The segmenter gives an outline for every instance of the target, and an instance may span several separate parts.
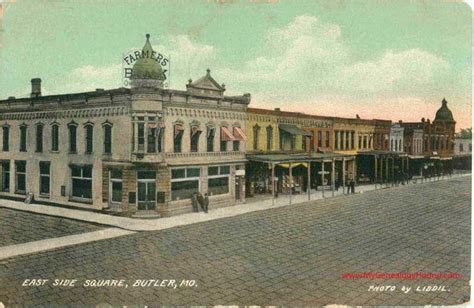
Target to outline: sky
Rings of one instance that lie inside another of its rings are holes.
[[[432,119],[445,97],[459,128],[471,127],[471,103],[472,11],[468,4],[457,1],[410,1],[366,0],[362,1],[316,0],[170,0],[166,1],[126,0],[12,0],[2,4],[0,42],[0,100],[10,96],[23,97],[30,95],[30,78],[42,78],[43,95],[89,91],[99,88],[109,89],[123,86],[122,73],[122,55],[130,50],[143,47],[147,32],[154,50],[171,57],[171,68],[168,83],[172,89],[184,89],[189,78],[196,80],[205,74],[208,67],[217,82],[226,84],[226,95],[252,94],[252,107],[271,108],[333,116],[373,118],[419,122],[422,117]]]

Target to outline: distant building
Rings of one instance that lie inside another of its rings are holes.
[[[403,152],[404,150],[404,142],[403,144],[404,138],[404,129],[401,125],[401,123],[396,123],[391,126],[390,133],[390,151],[395,152]]]

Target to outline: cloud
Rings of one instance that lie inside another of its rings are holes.
[[[266,97],[272,100],[287,100],[293,98],[303,99],[316,96],[377,96],[420,95],[439,90],[440,81],[449,73],[450,66],[444,59],[421,49],[389,50],[370,61],[360,62],[351,55],[350,47],[344,42],[340,27],[334,24],[326,23],[313,16],[298,16],[286,26],[268,31],[263,47],[255,57],[238,67],[223,68],[219,71],[229,85],[234,85],[242,91],[249,91],[257,97]]]
[[[205,70],[212,64],[218,62],[217,56],[218,52],[214,46],[194,42],[186,35],[173,36],[165,37],[162,44],[154,45],[153,49],[168,57],[171,55],[171,82],[173,88],[179,88],[184,86],[189,78],[197,74],[201,73],[200,77],[205,74]],[[77,92],[93,91],[98,87],[107,89],[125,86],[122,77],[122,63],[109,64],[111,65],[98,66],[88,65],[76,68],[66,75],[58,77],[52,84],[46,85],[43,90],[44,94],[72,93]],[[142,47],[137,47],[130,50],[140,50]],[[177,62],[179,65],[172,65]]]

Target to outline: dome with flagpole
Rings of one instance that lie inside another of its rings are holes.
[[[131,78],[132,87],[146,87],[161,88],[166,77],[162,69],[160,64],[156,60],[152,58],[152,54],[155,54],[149,40],[150,36],[149,34],[146,34],[146,41],[144,46],[142,49],[141,57],[137,60],[133,66],[131,75],[130,80]]]

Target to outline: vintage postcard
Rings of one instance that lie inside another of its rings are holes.
[[[305,0],[8,0],[0,2],[0,307],[213,306],[390,306],[467,305],[470,301],[471,260],[472,46],[472,8],[463,1]]]

